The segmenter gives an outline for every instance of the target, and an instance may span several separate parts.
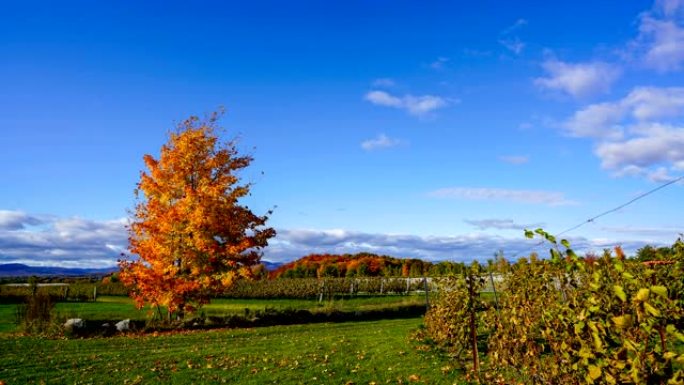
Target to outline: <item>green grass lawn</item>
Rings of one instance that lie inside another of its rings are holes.
[[[134,319],[145,319],[149,309],[143,309],[139,310],[134,306],[133,302],[129,297],[117,296],[100,296],[96,302],[60,302],[55,305],[55,312],[59,318],[70,318],[97,319],[123,319],[127,318]]]
[[[216,299],[201,309],[204,313],[211,316],[223,316],[233,314],[244,314],[246,308],[251,311],[262,310],[269,308],[288,308],[308,310],[312,312],[329,310],[333,309],[341,311],[373,310],[406,305],[423,304],[425,300],[423,296],[417,295],[404,296],[398,295],[388,296],[363,296],[319,302],[315,300],[289,299]],[[119,296],[99,296],[97,302],[60,302],[55,305],[55,314],[59,322],[69,318],[81,318],[87,320],[120,320],[125,319],[144,320],[150,317],[150,308],[136,309],[131,298]],[[0,334],[13,332],[19,330],[15,324],[16,304],[0,304]]]
[[[203,307],[207,315],[217,315],[234,314],[244,312],[245,307],[251,310],[263,310],[268,307],[273,308],[288,308],[308,310],[314,312],[329,309],[334,309],[342,311],[352,311],[382,309],[387,307],[422,304],[426,303],[424,297],[417,295],[404,296],[398,295],[391,295],[387,296],[363,296],[319,302],[315,300],[287,299],[269,299],[265,300],[253,299],[218,299]]]
[[[175,384],[231,383],[240,384],[331,384],[408,383],[447,384],[457,383],[461,375],[445,357],[416,350],[409,339],[411,332],[421,324],[422,318],[409,319],[267,327],[262,328],[188,332],[156,336],[152,335],[74,340],[54,340],[31,337],[0,337],[0,379],[8,384],[30,384],[44,381],[48,384],[101,384],[108,383],[131,384],[147,384],[152,383]]]
[[[15,314],[16,310],[16,304],[0,304],[0,334],[4,333],[13,332],[16,328],[15,320],[16,318]]]

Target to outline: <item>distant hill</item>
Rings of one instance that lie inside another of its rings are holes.
[[[281,262],[274,262],[263,260],[261,260],[261,263],[264,264],[267,270],[270,271],[276,270],[278,268],[284,264]]]
[[[97,275],[105,275],[117,271],[119,267],[99,268],[67,268],[52,266],[31,266],[15,263],[11,263],[9,264],[0,264],[0,277],[13,277],[36,276],[74,276]]]
[[[67,268],[52,266],[31,266],[23,264],[13,263],[7,264],[0,264],[0,277],[18,277],[41,276],[76,276],[99,275],[106,275],[118,271],[118,267],[102,268]],[[261,261],[266,267],[268,271],[273,271],[280,267],[283,263],[267,261]]]
[[[449,262],[434,263],[417,259],[399,258],[383,255],[378,255],[370,253],[342,254],[341,255],[329,254],[312,254],[282,265],[274,270],[270,270],[269,278],[334,277],[349,277],[390,276],[415,277],[427,275],[433,275],[438,276],[462,271],[463,265],[459,263]]]

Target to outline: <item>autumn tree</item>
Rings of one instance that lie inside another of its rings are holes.
[[[129,227],[129,250],[137,259],[120,261],[120,280],[131,288],[131,294],[139,308],[146,303],[158,308],[164,307],[180,316],[209,301],[211,296],[228,288],[239,278],[252,276],[251,266],[259,263],[262,249],[275,234],[273,229],[265,226],[270,211],[264,216],[255,215],[248,207],[239,204],[239,200],[249,194],[251,183],[241,183],[238,173],[252,162],[252,157],[238,154],[235,141],[223,142],[217,135],[217,120],[221,114],[215,113],[205,120],[191,117],[179,125],[175,132],[169,134],[168,142],[163,145],[158,160],[148,154],[143,157],[147,170],[142,172],[135,193],[137,202]]]

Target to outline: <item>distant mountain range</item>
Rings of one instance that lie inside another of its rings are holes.
[[[15,263],[0,264],[0,277],[13,277],[36,276],[76,276],[99,275],[104,275],[118,271],[118,267],[100,268],[68,268],[52,266],[31,266]],[[268,270],[274,270],[279,267],[282,263],[266,261],[262,261]]]
[[[11,263],[7,264],[0,264],[0,277],[42,276],[74,276],[97,275],[105,275],[117,271],[119,267],[99,268],[69,268],[50,266],[31,266],[15,263]]]
[[[265,265],[267,269],[267,270],[272,271],[284,264],[284,262],[274,262],[262,260],[261,263]]]

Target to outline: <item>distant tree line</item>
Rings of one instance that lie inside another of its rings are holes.
[[[635,257],[636,260],[641,262],[656,261],[670,260],[675,255],[675,251],[673,247],[669,246],[656,247],[649,245],[647,245],[637,250]]]
[[[404,259],[364,252],[355,254],[311,254],[281,266],[269,274],[269,278],[313,278],[336,277],[407,277],[440,276],[462,273],[466,267],[463,263],[445,261],[434,263],[417,259]]]

